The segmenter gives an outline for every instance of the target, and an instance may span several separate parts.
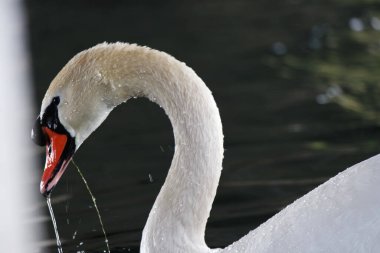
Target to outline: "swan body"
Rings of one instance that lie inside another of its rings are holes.
[[[294,202],[256,229],[226,248],[226,252],[237,252],[241,253],[256,252],[276,253],[289,252],[304,252],[313,253],[332,252],[336,253],[345,252],[355,253],[374,252],[380,252],[380,184],[380,154],[347,169]]]
[[[83,142],[105,119],[114,107],[126,101],[130,98],[143,96],[158,104],[164,109],[172,124],[175,142],[175,151],[167,177],[153,206],[143,232],[140,251],[144,253],[163,252],[170,253],[245,252],[374,252],[380,248],[380,157],[376,156],[347,170],[314,190],[283,210],[258,228],[225,249],[209,249],[204,241],[205,228],[216,192],[222,168],[223,152],[223,131],[218,109],[210,91],[192,69],[165,53],[145,47],[122,43],[107,44],[103,43],[78,54],[61,70],[51,84],[42,102],[40,115],[32,134],[39,144],[47,146],[47,160],[41,184],[41,192],[47,196],[59,180],[70,158]],[[46,137],[39,138],[39,133]]]

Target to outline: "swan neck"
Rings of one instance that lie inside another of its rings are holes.
[[[151,51],[143,56],[144,63],[140,65],[139,71],[140,75],[135,77],[133,82],[128,83],[128,90],[136,95],[147,97],[158,104],[164,109],[170,120],[173,127],[175,146],[174,156],[166,179],[149,215],[143,234],[141,246],[141,252],[149,252],[152,247],[159,252],[186,252],[190,249],[194,252],[204,252],[208,251],[204,238],[206,224],[216,192],[222,167],[223,151],[223,138],[222,127],[218,109],[210,91],[192,69],[168,55],[157,51]]]
[[[165,53],[139,46],[120,43],[113,44],[101,44],[74,57],[55,78],[44,100],[46,105],[57,92],[68,101],[63,101],[60,110],[61,115],[70,117],[60,117],[63,123],[68,129],[72,129],[78,146],[99,126],[113,108],[132,97],[146,97],[158,104],[164,109],[170,120],[173,127],[175,146],[174,156],[166,179],[153,206],[144,229],[141,245],[141,252],[150,252],[151,248],[158,252],[209,252],[204,240],[204,235],[206,224],[216,192],[222,167],[223,151],[223,139],[222,126],[217,106],[210,91],[192,69]],[[72,89],[66,87],[75,87],[75,94]]]

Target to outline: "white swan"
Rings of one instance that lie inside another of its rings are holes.
[[[132,97],[144,96],[160,105],[168,115],[173,126],[175,141],[175,151],[170,170],[150,213],[144,229],[141,244],[141,252],[177,253],[182,252],[202,253],[207,252],[272,252],[380,252],[380,156],[374,157],[347,170],[293,203],[258,228],[225,249],[208,249],[204,239],[205,227],[216,191],[222,167],[223,151],[223,139],[222,126],[218,110],[210,91],[192,69],[165,53],[139,46],[121,43],[111,44],[103,43],[78,54],[63,68],[52,82],[43,100],[40,114],[32,133],[33,138],[38,144],[47,146],[47,158],[41,184],[41,192],[48,196],[58,181],[72,156],[82,143],[102,122],[114,107]]]

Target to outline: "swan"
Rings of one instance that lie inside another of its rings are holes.
[[[235,252],[239,253],[314,252],[380,252],[380,155],[376,156],[349,168],[294,202],[263,224],[233,244],[222,249],[211,249],[206,245],[204,237],[205,229],[217,188],[222,169],[223,151],[223,136],[221,120],[217,106],[210,91],[193,70],[166,53],[138,45],[117,42],[99,44],[74,56],[52,81],[43,99],[40,113],[32,131],[32,138],[38,145],[46,146],[46,161],[40,185],[40,192],[47,197],[59,181],[74,153],[89,136],[106,118],[113,108],[133,97],[146,97],[163,108],[168,116],[173,127],[175,143],[175,151],[167,177],[153,205],[144,228],[140,248],[141,253],[178,253]]]

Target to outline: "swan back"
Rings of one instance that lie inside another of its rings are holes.
[[[324,252],[337,253],[345,252],[350,253],[359,253],[378,252],[380,248],[380,162],[380,154],[357,164],[339,174],[294,202],[256,229],[222,251],[222,252],[257,253],[281,253],[285,252],[304,253],[320,253]]]

